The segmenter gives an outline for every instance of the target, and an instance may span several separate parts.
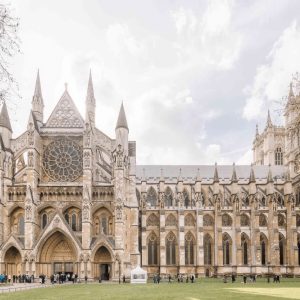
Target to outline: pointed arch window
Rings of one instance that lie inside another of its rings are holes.
[[[204,238],[204,264],[207,265],[212,265],[212,241],[211,237],[207,234]]]
[[[267,227],[267,219],[265,215],[264,214],[260,214],[259,217],[259,226],[262,227]]]
[[[285,216],[283,214],[279,214],[278,217],[278,226],[281,227],[285,227],[286,223],[285,225],[286,222],[285,221]]]
[[[176,218],[173,214],[169,214],[166,219],[166,226],[177,226],[177,220]]]
[[[77,217],[75,213],[73,213],[71,217],[71,227],[73,231],[76,231],[77,227],[76,224],[77,226]]]
[[[283,165],[283,154],[282,149],[281,147],[277,147],[275,151],[275,165]]]
[[[159,222],[159,217],[153,213],[148,217],[146,222],[147,226],[159,226],[160,220]]]
[[[106,235],[108,234],[108,216],[106,214],[102,214],[100,217],[100,233]]]
[[[188,232],[185,237],[185,263],[186,265],[190,265],[194,264],[194,239],[193,235],[189,232]]]
[[[248,261],[249,245],[249,241],[248,237],[244,234],[242,234],[241,239],[242,255],[242,259],[243,265],[248,265]]]
[[[246,227],[246,226],[250,226],[250,221],[249,217],[245,214],[242,214],[241,217],[240,223],[241,221],[241,226]]]
[[[69,225],[69,214],[67,213],[66,212],[64,216],[66,221]]]
[[[187,209],[190,205],[190,202],[189,195],[186,189],[184,189],[183,194],[184,201],[184,205]]]
[[[172,232],[170,232],[167,237],[166,240],[166,261],[167,265],[176,265],[176,237],[174,233]]]
[[[203,221],[203,226],[208,227],[208,226],[212,226],[214,225],[214,221],[213,217],[207,214],[205,216],[204,214]]]
[[[227,214],[223,214],[222,217],[222,226],[227,227],[233,226],[232,225],[232,218]]]
[[[284,265],[285,263],[285,248],[286,250],[285,243],[285,237],[281,234],[279,234],[279,253],[280,261],[280,265]]]
[[[266,265],[267,257],[267,251],[266,253],[267,247],[267,240],[265,236],[261,234],[260,237],[261,259],[261,263],[262,265]]]
[[[45,212],[42,216],[42,228],[43,230],[46,226],[48,222],[48,217],[46,213]]]
[[[24,216],[22,215],[20,215],[18,223],[18,231],[19,235],[24,235],[25,233],[25,229]]]
[[[190,213],[186,215],[184,219],[184,225],[187,226],[195,226],[195,220],[192,214]]]
[[[226,265],[230,265],[231,261],[231,239],[228,234],[224,234],[223,239],[223,264]]]
[[[171,207],[173,204],[173,194],[171,189],[169,188],[171,187],[167,187],[165,193],[165,206],[167,207]]]
[[[147,192],[147,203],[148,203],[152,206],[156,206],[157,204],[157,194],[154,188],[152,187],[150,187]]]
[[[148,265],[157,265],[158,263],[158,249],[157,236],[153,233],[151,233],[148,239]]]

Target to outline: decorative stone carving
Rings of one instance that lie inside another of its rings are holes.
[[[227,227],[232,226],[232,218],[227,214],[223,214],[222,217],[222,226]]]
[[[28,204],[25,208],[25,212],[26,218],[27,221],[31,221],[32,219],[32,207],[29,205]]]
[[[84,127],[82,119],[68,93],[65,93],[55,108],[50,117],[46,125],[47,127],[62,128],[80,128]]]
[[[207,214],[205,216],[204,214],[203,221],[203,225],[207,227],[208,226],[212,226],[214,225],[214,221],[213,217]]]
[[[190,214],[189,214],[185,216],[184,221],[184,225],[187,226],[195,226],[195,221],[194,217]]]
[[[296,155],[295,159],[295,163],[294,170],[296,173],[300,173],[300,153]]]
[[[158,216],[152,213],[147,219],[147,223],[146,221],[147,226],[159,226],[159,220]]]
[[[34,145],[34,128],[33,123],[29,123],[28,136],[28,146],[31,147]]]
[[[90,168],[91,164],[90,159],[90,152],[88,151],[84,151],[84,160],[83,158],[84,162],[84,168]]]
[[[115,163],[118,168],[122,168],[123,167],[124,159],[124,149],[123,151],[122,145],[119,144],[117,147],[117,148],[114,155],[114,161]]]
[[[173,214],[169,214],[166,219],[166,226],[177,226],[177,220],[176,218]]]

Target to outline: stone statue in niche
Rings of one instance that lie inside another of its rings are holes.
[[[28,136],[28,144],[29,146],[33,146],[34,144],[34,130],[33,123],[29,123]]]
[[[119,166],[119,168],[123,167],[124,156],[123,153],[124,155],[124,150],[122,149],[122,145],[119,144],[116,151],[115,156],[115,162],[118,168]]]

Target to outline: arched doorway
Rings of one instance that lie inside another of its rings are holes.
[[[57,273],[63,273],[72,275],[74,273],[78,273],[78,264],[76,261],[76,252],[72,244],[68,238],[64,234],[60,232],[56,232],[47,239],[42,248],[40,254],[39,266],[40,274],[44,274],[47,276]]]
[[[14,275],[20,275],[22,272],[22,260],[21,255],[19,251],[16,247],[12,246],[6,252],[4,257],[5,269],[5,274],[13,276]]]
[[[95,278],[97,279],[101,278],[101,280],[110,280],[112,277],[112,258],[110,253],[108,249],[104,246],[100,246],[98,250],[96,252],[94,258],[94,270]]]

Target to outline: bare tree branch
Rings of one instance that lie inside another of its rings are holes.
[[[9,100],[10,96],[12,92],[17,92],[18,88],[16,81],[10,70],[10,66],[12,58],[18,53],[20,52],[20,41],[18,35],[19,19],[13,16],[12,12],[9,5],[4,4],[0,4],[0,101]]]

